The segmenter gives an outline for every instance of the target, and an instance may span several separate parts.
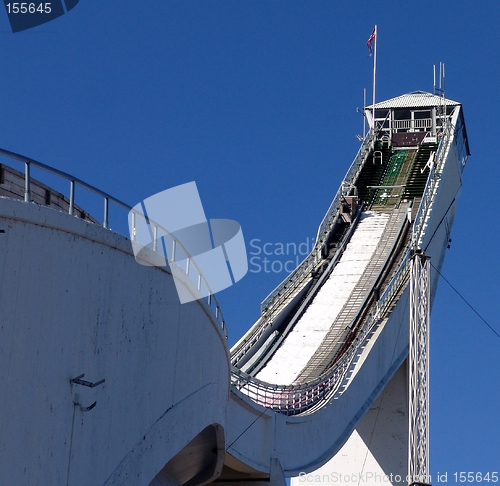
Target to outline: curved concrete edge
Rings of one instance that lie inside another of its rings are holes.
[[[280,462],[286,476],[295,476],[302,472],[311,472],[327,462],[339,450],[397,370],[408,354],[409,330],[408,287],[386,321],[378,325],[355,366],[347,387],[342,394],[314,413],[290,417],[264,409],[232,386],[228,417],[228,443],[232,444],[228,450],[233,456],[258,471],[268,473],[270,469],[270,458],[275,458]],[[433,263],[439,270],[443,262],[456,208],[455,200],[442,200],[435,213],[440,215],[441,219],[434,218],[434,226],[426,243],[426,254],[432,257]],[[431,277],[432,295],[436,292],[439,276],[432,268]],[[254,444],[259,444],[258,450]]]
[[[122,252],[135,258],[132,246],[132,241],[128,238],[111,230],[56,209],[36,204],[32,202],[28,203],[24,201],[0,196],[0,218],[7,218],[14,221],[23,221],[84,238]],[[205,312],[220,335],[227,348],[226,337],[206,300],[202,299],[195,301]],[[148,264],[159,262],[158,253],[144,247],[141,259]],[[163,272],[171,276],[171,270],[167,267],[148,265],[157,271]],[[174,302],[179,302],[175,291],[172,296]]]
[[[330,459],[346,440],[359,421],[405,358],[408,350],[408,329],[402,324],[408,319],[408,310],[407,306],[408,292],[407,290],[394,309],[389,320],[379,325],[360,356],[348,385],[341,395],[331,400],[329,404],[309,415],[288,416],[270,411],[256,405],[247,397],[233,389],[228,412],[228,444],[234,443],[228,448],[228,452],[241,461],[259,471],[270,472],[270,458],[276,458],[280,463],[286,476],[292,476],[313,470]],[[259,444],[258,450],[254,444]]]
[[[132,450],[126,455],[118,466],[102,485],[105,486],[131,484],[149,484],[171,459],[189,444],[208,424],[216,427],[218,433],[224,437],[224,427],[220,424],[226,421],[223,407],[212,410],[200,408],[200,404],[209,403],[223,391],[219,383],[208,383],[166,410],[163,414],[145,433]],[[220,474],[224,457],[223,451],[217,455],[217,473],[212,476]],[[189,413],[190,421],[185,419]],[[205,483],[214,478],[210,477]]]
[[[2,198],[0,202],[0,294],[0,306],[4,315],[0,330],[0,386],[3,391],[0,401],[0,467],[2,478],[10,484],[71,484],[75,486],[93,484],[148,484],[170,459],[206,427],[215,424],[225,431],[230,379],[228,346],[220,327],[202,301],[180,305],[171,275],[164,269],[138,265],[132,253],[129,240],[111,231],[61,212],[30,203]],[[82,375],[90,382],[105,381],[93,389],[71,381]],[[135,480],[122,481],[124,476]]]

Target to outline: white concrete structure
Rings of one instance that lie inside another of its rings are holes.
[[[365,484],[391,484],[391,474],[393,483],[404,485],[409,483],[405,480],[407,475],[406,459],[408,444],[408,430],[407,367],[405,362],[398,370],[361,420],[347,441],[330,461],[316,470],[309,473],[304,472],[290,481],[293,486],[310,483],[326,485],[342,483]]]
[[[73,182],[69,200],[29,178],[29,165],[47,166],[0,149],[0,154],[25,162],[26,175],[0,167],[0,236],[0,389],[0,483],[25,485],[194,485],[212,482],[284,485],[285,477],[298,476],[294,483],[316,470],[329,479],[332,473],[401,475],[406,469],[405,363],[409,344],[408,268],[406,264],[415,249],[427,253],[438,270],[442,265],[453,222],[462,173],[469,153],[461,104],[419,91],[376,105],[376,130],[371,106],[366,110],[371,129],[320,226],[316,246],[302,264],[266,300],[261,318],[232,349],[232,369],[220,312],[213,299],[180,304],[172,277],[155,251],[144,248],[140,257],[154,266],[137,265],[130,240],[107,229],[108,201],[124,204],[86,185],[104,198],[104,228],[74,204],[74,183],[85,184],[57,170],[51,170]],[[438,274],[431,273],[431,301],[437,287]]]
[[[218,476],[223,464],[229,380],[228,353],[225,336],[206,305],[201,301],[180,306],[171,276],[164,269],[140,266],[135,261],[128,239],[101,227],[56,210],[3,197],[0,201],[0,307],[2,311],[0,330],[0,470],[1,485],[148,485],[158,473],[180,484],[195,478],[202,482]],[[106,381],[92,388],[71,381],[82,374],[90,382]],[[191,467],[186,467],[186,461],[174,457],[187,447],[191,455]]]

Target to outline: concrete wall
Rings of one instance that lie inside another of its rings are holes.
[[[303,473],[291,480],[292,486],[310,483],[325,485],[349,482],[356,484],[370,484],[379,483],[399,485],[407,484],[406,477],[408,473],[408,400],[407,365],[405,361],[401,366],[350,436],[348,440],[334,457],[320,468],[308,474]]]
[[[223,334],[203,301],[180,305],[172,278],[165,269],[142,266],[136,263],[127,239],[101,227],[49,208],[0,197],[0,464],[0,484],[25,485],[147,485],[174,456],[207,426],[218,423],[225,429],[229,385],[228,350]],[[71,379],[83,374],[90,383],[105,379],[105,383],[93,388],[71,383]],[[82,411],[95,403],[90,411]]]

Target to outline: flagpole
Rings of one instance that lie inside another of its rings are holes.
[[[374,131],[375,136],[377,131],[376,128],[375,104],[376,100],[376,78],[377,56],[377,37],[378,39],[377,25],[375,25],[374,32],[375,32],[374,39],[374,50],[373,73],[373,84],[372,99],[373,111]]]

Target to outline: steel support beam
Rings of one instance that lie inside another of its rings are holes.
[[[430,320],[430,263],[427,257],[422,253],[416,253],[411,262],[410,289],[410,333],[409,356],[409,445],[408,476],[410,484],[430,484],[429,461],[429,342],[430,334],[429,330]]]

